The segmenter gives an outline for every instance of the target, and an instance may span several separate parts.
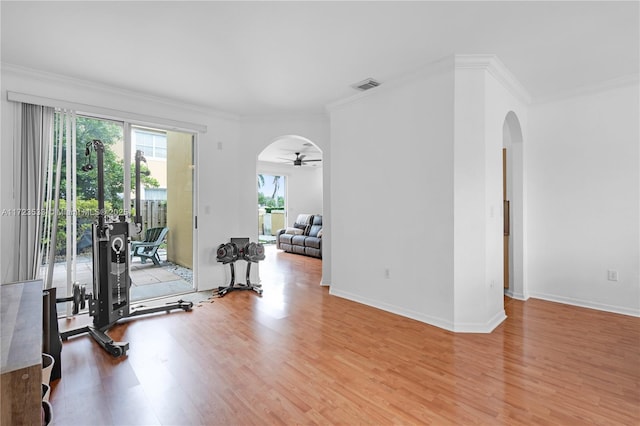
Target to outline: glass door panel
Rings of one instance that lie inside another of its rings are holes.
[[[50,249],[54,251],[53,280],[52,284],[56,289],[56,297],[68,297],[72,295],[72,287],[74,282],[84,285],[90,293],[93,287],[92,240],[92,224],[96,219],[98,211],[96,155],[91,148],[87,156],[87,147],[96,139],[102,141],[105,147],[104,155],[105,175],[105,209],[107,214],[119,215],[124,214],[123,193],[124,162],[123,123],[82,116],[70,117],[58,111],[54,131],[54,153],[62,149],[60,172],[60,196],[56,228],[55,246]],[[71,303],[58,307],[58,312],[71,314]],[[49,259],[43,259],[43,268],[47,269]],[[75,144],[71,135],[75,132]],[[54,201],[49,199],[48,203],[53,205]]]

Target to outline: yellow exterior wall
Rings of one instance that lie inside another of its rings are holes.
[[[276,235],[277,231],[280,229],[284,229],[285,227],[285,216],[284,211],[273,210],[271,214],[271,235]]]
[[[146,165],[151,173],[151,177],[155,178],[159,184],[159,188],[167,188],[167,169],[166,165],[168,160],[163,160],[147,159]]]
[[[193,265],[193,166],[192,135],[178,132],[167,132],[167,225],[169,229],[167,236],[167,260],[185,267],[192,269]]]
[[[151,173],[151,177],[155,178],[158,182],[160,188],[166,188],[167,182],[166,160],[162,159],[153,159],[147,158],[146,164],[149,169]],[[115,142],[112,148],[118,159],[123,159],[124,148],[124,144],[122,140]],[[135,154],[135,146],[131,148],[132,150],[132,155]],[[133,170],[134,165],[133,157],[131,166]]]

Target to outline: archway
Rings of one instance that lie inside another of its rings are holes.
[[[523,162],[523,137],[520,122],[516,114],[511,110],[506,116],[503,125],[503,164],[504,172],[503,187],[505,203],[504,213],[505,217],[504,257],[505,261],[505,279],[508,279],[508,285],[505,281],[505,294],[511,297],[523,300],[527,299],[524,258],[524,185]]]
[[[258,227],[264,241],[273,242],[275,234],[280,227],[292,226],[298,214],[322,214],[323,204],[323,173],[322,150],[313,142],[309,139],[298,135],[283,135],[272,140],[259,154],[257,160],[258,196],[259,202],[258,211]],[[266,186],[273,189],[269,181],[282,183],[283,189],[284,206],[276,205],[281,208],[273,209],[260,202],[265,199],[265,193],[261,194],[260,190]]]

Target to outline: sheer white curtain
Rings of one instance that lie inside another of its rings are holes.
[[[14,229],[16,248],[11,281],[19,281],[36,279],[39,275],[42,233],[42,216],[45,198],[45,178],[49,162],[49,156],[52,148],[54,108],[22,103],[18,108],[19,121],[18,136],[15,140],[20,144],[14,148],[15,155],[14,174],[16,178],[14,182],[14,194],[16,194],[15,227]]]
[[[47,210],[45,217],[42,254],[47,260],[47,268],[44,274],[45,288],[53,288],[53,277],[58,241],[58,227],[61,215],[65,217],[66,250],[67,296],[76,277],[76,238],[77,226],[76,213],[77,209],[76,202],[76,116],[73,111],[63,110],[58,110],[53,123],[54,132],[56,139],[50,148],[50,160],[47,168],[45,205]],[[66,201],[65,208],[61,208],[60,200],[61,196],[62,165],[65,164],[65,184],[64,193]]]
[[[13,264],[6,281],[19,281],[43,278],[45,288],[52,288],[58,232],[58,225],[61,217],[66,215],[67,283],[72,283],[75,278],[76,218],[75,177],[76,163],[76,138],[75,115],[73,111],[59,110],[49,107],[24,103],[19,103],[16,107],[14,190],[16,201],[14,228],[16,245]],[[65,188],[61,188],[63,166],[65,167],[66,179]],[[66,200],[65,209],[61,208],[60,199],[63,190]],[[41,266],[46,258],[47,268],[43,271]]]

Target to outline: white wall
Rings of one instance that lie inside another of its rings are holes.
[[[13,103],[7,101],[7,91],[21,92],[42,97],[64,100],[87,105],[87,111],[93,106],[111,110],[115,114],[119,111],[144,115],[158,118],[158,124],[163,124],[163,120],[178,120],[207,126],[208,132],[198,135],[196,169],[199,228],[195,236],[196,279],[200,290],[225,284],[226,276],[222,266],[216,263],[215,250],[219,242],[227,241],[229,234],[238,233],[241,227],[235,209],[240,203],[236,181],[228,178],[233,175],[237,161],[239,126],[238,120],[233,117],[159,99],[58,76],[3,66],[2,71],[2,136],[0,148],[2,152],[2,185],[0,192],[1,208],[12,208],[16,205],[13,193]],[[12,248],[14,244],[11,218],[3,216],[1,220],[2,234],[0,263],[1,279],[3,283],[11,280],[14,261]]]
[[[490,332],[506,318],[503,305],[503,245],[502,170],[503,125],[508,112],[517,112],[526,125],[526,92],[494,55],[458,55],[444,60],[406,78],[336,104],[331,109],[332,135],[332,200],[334,223],[334,257],[348,261],[334,264],[331,293],[372,305],[455,331]],[[523,265],[521,241],[519,265]],[[513,192],[522,199],[524,190]]]
[[[526,98],[526,94],[513,76],[494,55],[458,55],[455,59],[455,105],[454,162],[454,330],[484,332],[491,331],[506,318],[503,303],[503,226],[502,165],[503,127],[507,113],[516,110],[524,117],[524,106],[518,98]]]
[[[290,177],[288,190],[289,200],[288,206],[289,208],[287,220],[288,226],[292,226],[297,216],[304,213],[323,215],[323,167],[296,167]]]
[[[490,207],[487,203],[488,191],[486,177],[488,169],[487,164],[485,122],[486,93],[484,68],[455,69],[454,110],[455,127],[453,144],[454,154],[453,169],[454,189],[454,209],[454,327],[472,327],[473,324],[486,322],[486,306],[488,254],[486,247],[488,234],[492,225],[487,222]]]
[[[637,84],[532,106],[530,112],[530,136],[527,145],[526,166],[528,173],[528,235],[529,285],[531,296],[600,309],[636,315],[640,315],[640,230],[639,199],[640,195],[639,160],[639,90]],[[618,270],[619,279],[616,283],[607,280],[607,270]]]
[[[332,182],[331,202],[333,225],[333,264],[331,293],[446,328],[451,328],[453,304],[453,186],[452,176],[453,154],[453,62],[449,59],[421,71],[401,82],[384,84],[377,88],[330,107],[331,118]]]

